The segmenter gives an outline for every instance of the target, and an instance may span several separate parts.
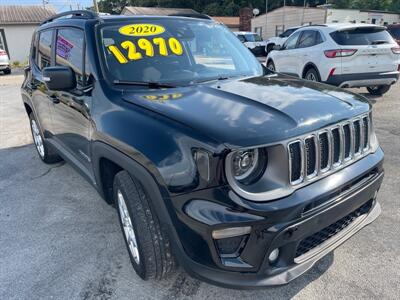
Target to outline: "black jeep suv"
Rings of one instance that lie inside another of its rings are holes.
[[[372,123],[371,106],[364,97],[332,87],[285,76],[266,70],[227,28],[204,16],[112,16],[100,17],[88,11],[72,11],[44,21],[34,34],[31,48],[30,63],[22,88],[23,102],[30,120],[33,138],[40,157],[45,163],[53,163],[63,159],[71,163],[98,191],[107,202],[115,205],[133,267],[142,279],[165,277],[178,263],[190,274],[208,282],[228,287],[245,288],[285,284],[311,268],[314,263],[378,217],[380,210],[376,197],[383,178],[383,153],[377,142]]]

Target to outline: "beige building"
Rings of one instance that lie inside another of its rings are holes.
[[[270,37],[277,36],[285,30],[291,27],[307,25],[330,23],[344,23],[348,22],[357,23],[366,23],[383,25],[387,25],[396,23],[400,23],[400,14],[398,13],[379,11],[367,11],[344,9],[336,9],[321,7],[312,8],[308,7],[304,8],[302,7],[286,6],[274,10],[268,13],[268,15],[263,14],[252,19],[251,26],[252,31],[260,34],[265,39]]]
[[[43,8],[42,6],[12,5],[0,5],[0,48],[6,50],[10,58],[11,62],[18,61],[21,63],[26,62],[28,58],[32,35],[37,26],[45,19],[56,13],[52,7]]]
[[[252,31],[258,33],[265,39],[270,37],[277,36],[287,29],[291,27],[303,25],[316,24],[320,24],[325,23],[326,17],[326,10],[322,8],[306,8],[290,6],[282,7],[269,12],[267,16],[264,14],[256,17],[252,19],[251,25]]]

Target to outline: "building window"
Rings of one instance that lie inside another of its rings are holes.
[[[262,36],[262,27],[255,27],[254,29],[255,33],[259,34],[258,35]]]
[[[0,29],[0,49],[5,50],[7,52],[8,56],[10,55],[8,49],[6,41],[4,29]]]
[[[276,25],[276,31],[275,35],[278,36],[284,32],[285,30],[285,26],[283,25]]]

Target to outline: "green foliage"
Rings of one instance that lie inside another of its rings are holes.
[[[167,7],[178,8],[191,8],[197,11],[213,16],[238,16],[240,7],[245,7],[258,8],[261,13],[265,13],[265,0],[100,0],[98,4],[101,12],[107,12],[113,14],[119,14],[125,6]],[[400,0],[327,0],[335,8],[369,9],[374,10],[383,10],[400,11]],[[268,11],[282,6],[284,0],[268,0]],[[306,6],[313,7],[326,3],[326,0],[306,0]],[[304,6],[304,0],[286,0],[286,5],[291,6]]]

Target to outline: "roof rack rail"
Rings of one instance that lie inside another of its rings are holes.
[[[75,10],[71,11],[68,11],[54,15],[46,19],[39,24],[42,25],[53,21],[59,18],[61,18],[67,16],[71,16],[71,18],[75,17],[79,18],[90,19],[96,19],[99,17],[98,16],[95,12],[88,10]]]
[[[175,13],[167,15],[169,16],[173,16],[186,17],[191,18],[206,19],[211,20],[213,19],[209,16],[204,14],[196,13]]]

